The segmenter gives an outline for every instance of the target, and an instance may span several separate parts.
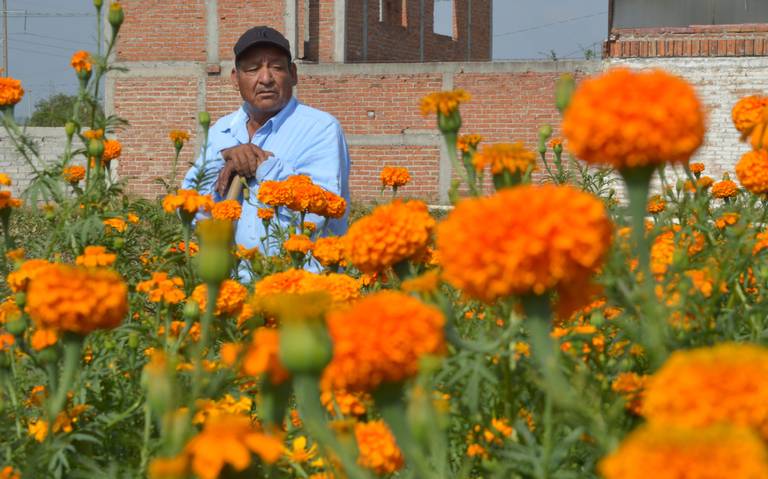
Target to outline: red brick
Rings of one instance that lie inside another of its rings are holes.
[[[177,61],[181,60],[202,61],[206,60],[205,17],[206,12],[204,0],[169,1],[165,0],[123,0],[121,3],[125,12],[125,20],[121,28],[116,51],[118,61]]]

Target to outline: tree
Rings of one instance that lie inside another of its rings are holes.
[[[62,93],[56,93],[49,97],[38,101],[35,105],[35,109],[27,124],[28,126],[57,127],[63,126],[71,117],[74,106],[77,99],[77,95],[69,95]],[[91,110],[91,105],[85,103],[81,103],[80,108],[80,118],[90,118]],[[103,117],[103,112],[100,107],[97,107],[97,117]]]

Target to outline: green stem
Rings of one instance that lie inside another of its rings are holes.
[[[191,246],[190,248],[191,230],[191,224],[185,224],[183,227],[183,233],[185,245],[185,262],[188,268],[190,265],[191,259],[190,252]]]
[[[63,339],[64,353],[62,374],[54,395],[50,405],[50,417],[54,419],[65,406],[68,390],[73,382],[81,357],[82,337],[70,333],[66,333]]]
[[[208,344],[210,326],[211,324],[220,286],[218,283],[207,284],[207,299],[206,310],[201,319],[201,335],[196,349],[194,373],[193,374],[192,394],[190,398],[190,411],[194,411],[194,405],[202,389],[203,361],[203,356]]]
[[[456,171],[462,181],[465,182],[468,186],[472,195],[477,196],[478,194],[476,185],[468,180],[467,174],[463,165],[459,163],[457,152],[457,146],[458,130],[454,131],[444,131],[443,134],[448,154],[454,171]]]
[[[140,471],[145,472],[147,468],[149,459],[149,442],[151,431],[151,412],[148,401],[144,403],[144,426],[142,440]]]

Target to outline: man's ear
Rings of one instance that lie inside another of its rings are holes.
[[[239,91],[239,85],[237,79],[237,67],[232,67],[230,78],[232,86],[238,91]]]
[[[297,69],[295,62],[291,62],[289,68],[290,73],[292,78],[292,86],[296,86],[298,82]]]

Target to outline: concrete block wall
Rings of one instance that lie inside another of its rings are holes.
[[[8,174],[13,182],[11,190],[15,196],[20,195],[29,184],[33,170],[23,157],[18,153],[11,139],[4,129],[0,129],[0,172]],[[36,144],[43,164],[58,161],[64,152],[66,144],[66,135],[63,128],[31,127],[26,129],[26,133]],[[43,166],[36,163],[36,167]]]

